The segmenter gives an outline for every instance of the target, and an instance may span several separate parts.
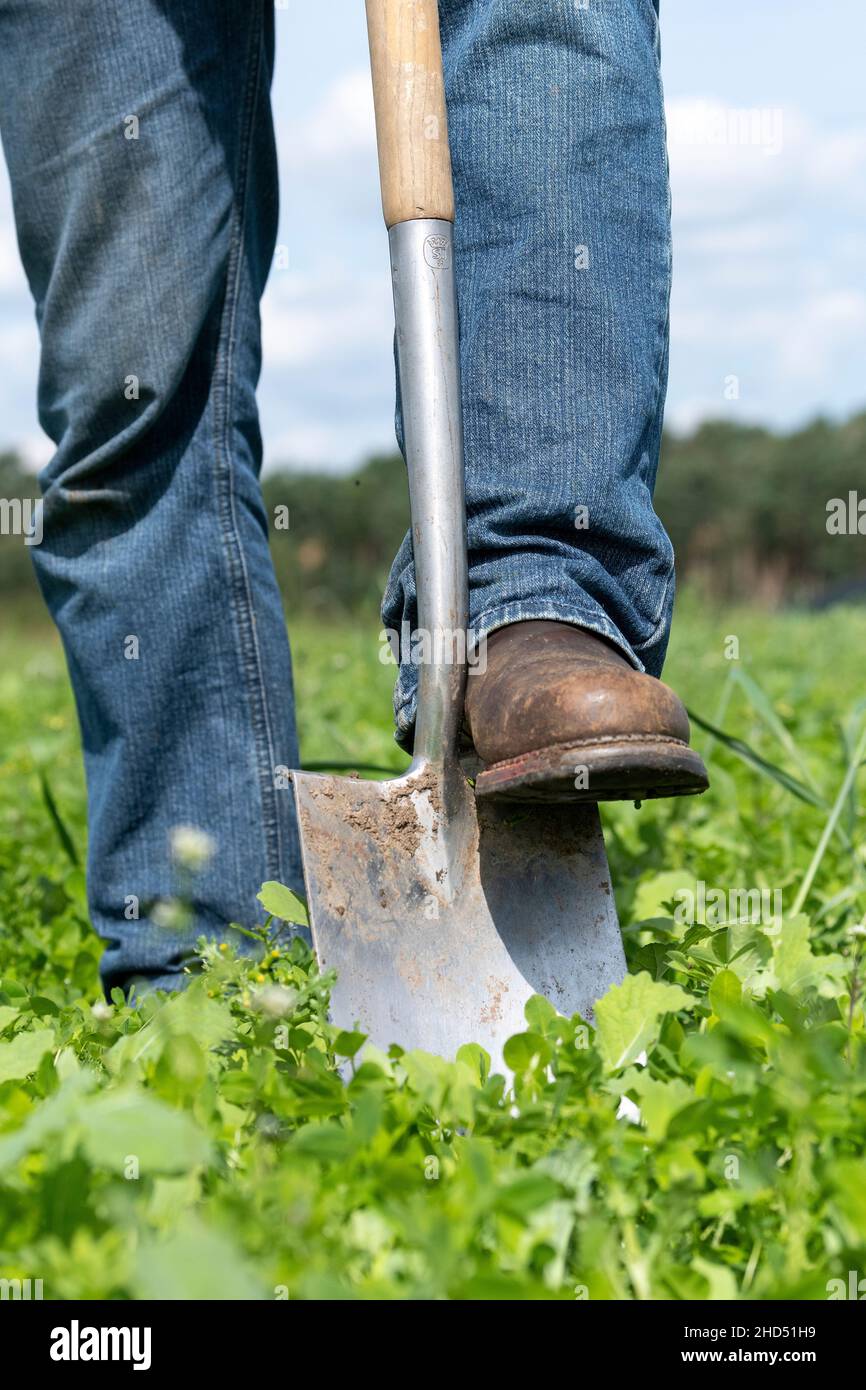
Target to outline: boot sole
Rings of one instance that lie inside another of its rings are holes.
[[[701,757],[684,742],[660,736],[639,735],[552,746],[484,767],[477,773],[475,787],[477,797],[526,802],[552,802],[571,803],[625,800],[638,801],[704,793],[710,782]]]

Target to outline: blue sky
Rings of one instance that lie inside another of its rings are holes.
[[[863,364],[866,324],[866,102],[861,67],[866,44],[866,6],[856,0],[662,0],[663,72],[668,109],[673,190],[675,268],[668,422],[678,430],[717,416],[792,427],[820,412],[839,417],[866,405]],[[275,115],[280,153],[282,200],[280,250],[263,305],[265,363],[259,395],[268,462],[341,469],[392,443],[391,311],[385,238],[380,216],[362,0],[278,0]],[[35,465],[51,455],[35,416],[37,345],[29,294],[17,260],[5,174],[0,181],[0,444],[18,446]],[[758,111],[756,130],[738,114]],[[720,132],[743,131],[733,143]]]

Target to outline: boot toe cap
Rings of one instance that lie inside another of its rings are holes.
[[[627,668],[605,668],[594,679],[590,672],[561,676],[540,688],[537,684],[528,689],[518,673],[502,682],[494,700],[486,697],[470,709],[470,727],[477,754],[487,763],[497,762],[550,746],[602,742],[612,739],[663,738],[688,744],[690,731],[687,714],[677,695],[661,681]]]

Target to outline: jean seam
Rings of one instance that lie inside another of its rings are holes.
[[[659,58],[660,28],[659,14],[653,5],[653,63],[661,120],[661,149],[663,170],[667,188],[667,210],[666,261],[664,307],[660,328],[661,343],[656,374],[655,406],[653,412],[653,425],[660,424],[659,415],[663,407],[662,381],[667,355],[667,340],[669,335],[670,309],[673,268],[673,247],[671,223],[672,207],[666,117],[663,85]],[[665,616],[668,609],[671,584],[675,574],[675,555],[671,546],[670,559],[659,602],[652,621],[653,627],[652,633],[638,644],[636,651],[654,647],[666,626]]]
[[[274,800],[275,751],[257,631],[250,578],[237,523],[232,436],[233,367],[249,187],[249,160],[261,74],[263,37],[260,20],[265,11],[259,10],[259,19],[252,22],[246,88],[242,110],[235,203],[226,275],[226,284],[215,377],[214,436],[218,511],[229,578],[239,662],[249,706],[259,780],[267,876],[280,877],[283,853],[280,819]]]

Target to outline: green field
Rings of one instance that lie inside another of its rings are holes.
[[[729,737],[695,734],[710,767],[713,789],[700,800],[606,808],[603,816],[632,975],[600,1005],[596,1032],[534,1000],[525,1032],[508,1046],[516,1093],[508,1098],[470,1038],[456,1062],[401,1051],[356,1055],[348,1084],[334,1066],[360,1044],[326,1023],[326,991],[301,946],[251,962],[216,946],[183,996],[101,1005],[84,897],[85,802],[74,714],[58,644],[39,617],[0,637],[0,1278],[42,1279],[46,1298],[825,1298],[866,1265],[866,1073],[860,924],[866,911],[863,789],[866,613],[852,609],[817,615],[704,612],[689,594],[681,603],[666,676],[700,718]],[[406,764],[390,738],[390,672],[378,662],[377,626],[294,632],[303,760]],[[731,921],[731,904],[781,904],[782,920]],[[684,890],[709,904],[681,921]]]

